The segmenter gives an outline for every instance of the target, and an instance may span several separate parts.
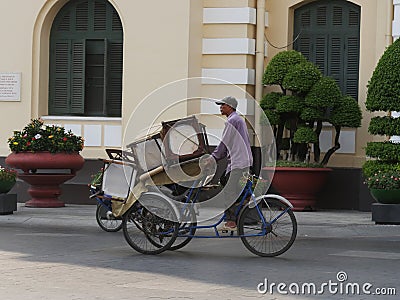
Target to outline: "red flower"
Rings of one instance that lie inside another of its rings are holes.
[[[26,144],[28,146],[32,145],[30,144],[32,143],[28,141]]]
[[[63,137],[65,138],[61,139],[65,142],[68,140],[67,137]]]

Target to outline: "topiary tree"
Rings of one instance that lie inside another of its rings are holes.
[[[377,65],[367,86],[367,92],[366,107],[369,112],[378,112],[380,111],[387,112],[387,116],[376,116],[371,119],[368,129],[369,133],[374,135],[387,136],[400,135],[400,118],[393,118],[390,114],[391,111],[400,111],[400,38],[385,50]],[[364,176],[369,177],[378,172],[395,172],[400,170],[400,144],[389,141],[381,142],[368,142],[366,148],[366,155],[374,159],[366,162],[363,166]]]
[[[359,127],[361,123],[361,109],[355,100],[349,96],[343,96],[335,80],[322,75],[317,66],[307,60],[301,53],[294,50],[280,52],[274,56],[264,71],[263,85],[276,85],[280,87],[281,92],[272,92],[265,95],[260,103],[274,130],[277,148],[278,158],[293,161],[304,161],[309,162],[312,144],[314,155],[314,162],[325,165],[333,153],[340,148],[339,138],[342,127]],[[330,122],[334,127],[336,132],[334,145],[321,160],[320,147],[320,136],[323,126],[323,122]]]

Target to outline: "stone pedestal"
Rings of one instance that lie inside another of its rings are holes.
[[[387,224],[400,225],[400,204],[391,204],[373,203],[371,207],[372,216],[372,220],[377,224]]]
[[[17,194],[0,194],[0,215],[12,214],[14,213],[12,212],[17,210]]]

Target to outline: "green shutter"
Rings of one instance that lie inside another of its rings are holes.
[[[343,93],[358,98],[359,65],[359,48],[360,40],[359,36],[360,26],[360,7],[348,1],[340,0],[319,0],[304,5],[295,10],[294,17],[294,39],[300,33],[298,40],[294,44],[294,49],[304,54],[308,59],[316,64],[324,75],[333,77],[339,85]]]
[[[347,36],[345,39],[345,54],[344,73],[346,79],[344,83],[345,94],[349,95],[358,100],[358,92],[359,70],[359,41],[358,37],[354,36]]]
[[[344,47],[343,38],[339,35],[335,35],[330,37],[329,52],[328,51],[329,63],[329,70],[327,75],[335,79],[336,81],[342,89],[343,93],[344,81],[345,81],[343,69],[344,61],[343,57],[344,53],[343,51]]]
[[[70,70],[70,64],[69,66],[71,47],[71,42],[67,40],[59,40],[54,43],[52,48],[51,73],[50,82],[49,105],[49,113],[55,115],[63,115],[69,113]]]
[[[118,14],[112,5],[107,0],[71,0],[64,5],[55,18],[52,27],[50,37],[49,98],[49,114],[58,115],[84,115],[121,116],[122,87],[123,31],[122,25]],[[103,97],[86,93],[86,60],[88,55],[86,48],[91,42],[100,41],[109,41],[105,48],[104,57],[104,92]],[[100,103],[101,109],[88,105]],[[85,101],[85,97],[93,97]]]
[[[312,61],[317,65],[319,69],[323,74],[327,74],[328,72],[329,67],[328,60],[328,40],[326,36],[324,35],[317,35],[314,40],[315,46],[315,53],[314,58]]]
[[[84,114],[85,84],[85,40],[79,40],[77,41],[72,41],[72,57],[71,92],[71,114]]]
[[[119,41],[109,41],[107,48],[107,79],[106,93],[107,113],[108,116],[119,117],[121,116],[122,92],[122,81],[123,59],[123,43]]]

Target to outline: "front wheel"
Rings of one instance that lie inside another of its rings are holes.
[[[280,255],[288,250],[292,246],[297,234],[297,223],[293,212],[288,205],[266,195],[259,202],[256,207],[250,203],[243,209],[239,217],[239,222],[238,226],[239,234],[243,243],[248,250],[257,255],[265,257],[271,257]]]
[[[185,210],[182,217],[181,223],[179,224],[179,228],[177,237],[175,241],[172,245],[169,250],[173,250],[172,251],[180,249],[187,245],[193,238],[195,234],[197,225],[196,215],[195,211],[191,205],[185,209]]]

